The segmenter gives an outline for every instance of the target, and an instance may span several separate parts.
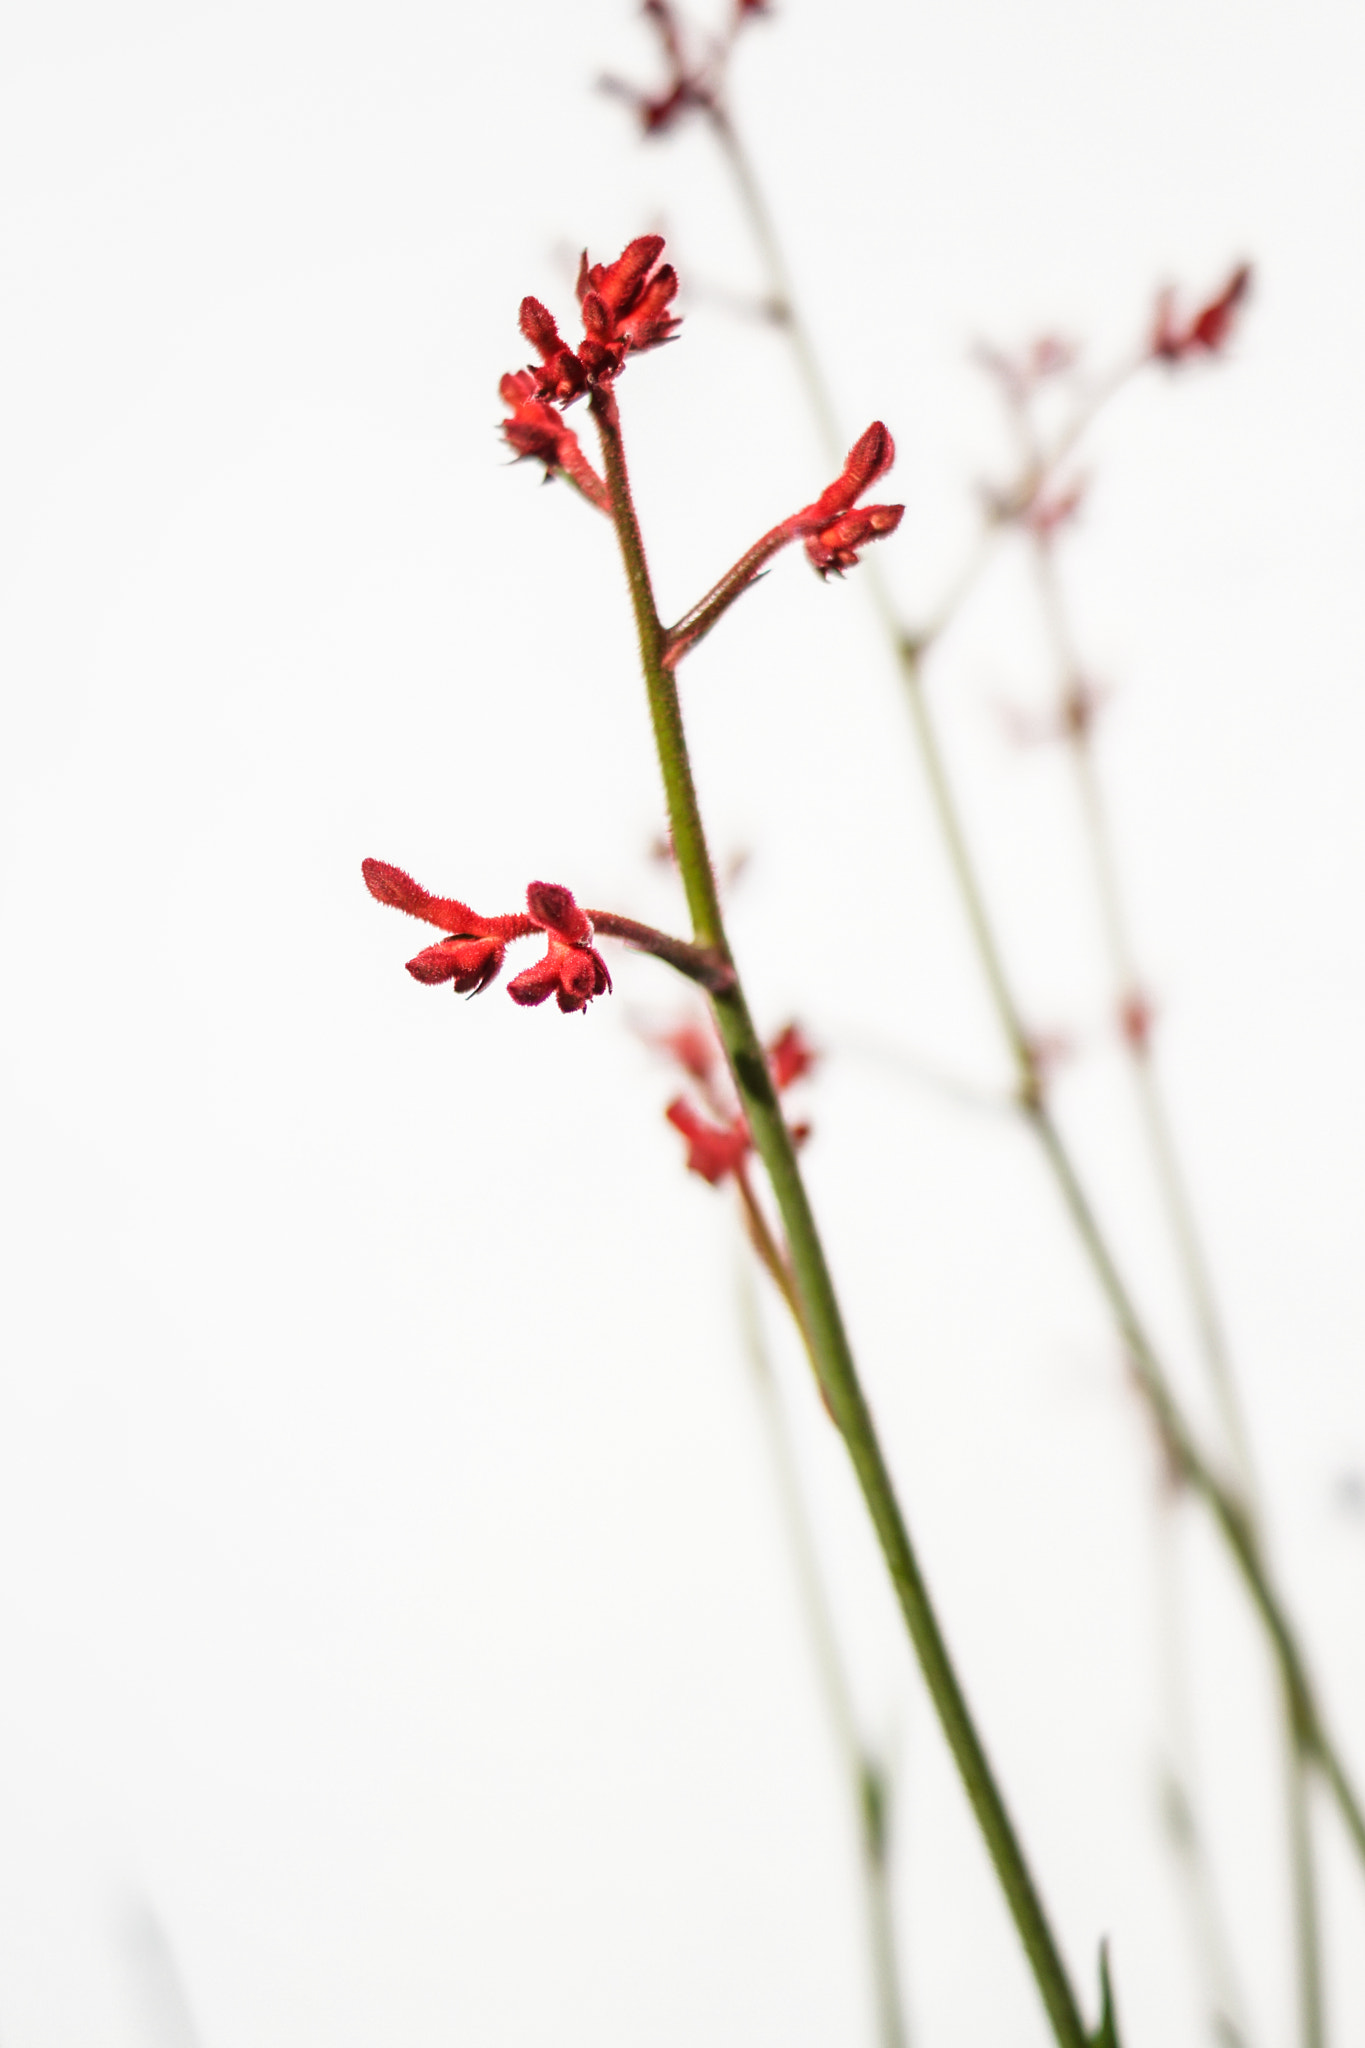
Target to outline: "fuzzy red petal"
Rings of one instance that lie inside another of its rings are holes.
[[[592,938],[593,931],[592,923],[578,906],[571,892],[562,885],[533,881],[527,887],[527,905],[530,916],[538,926],[551,932],[567,945],[578,945]]]
[[[408,972],[417,980],[427,984],[436,984],[449,980],[453,982],[458,993],[471,995],[479,992],[495,979],[503,964],[505,948],[501,941],[493,938],[449,939],[425,949],[406,964]]]

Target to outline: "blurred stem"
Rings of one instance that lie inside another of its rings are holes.
[[[1125,1030],[1123,1035],[1144,1132],[1217,1405],[1240,1482],[1249,1499],[1254,1493],[1253,1461],[1224,1328],[1163,1089],[1146,1035]],[[1109,818],[1098,771],[1090,716],[1065,719],[1066,703],[1085,687],[1072,635],[1052,544],[1044,536],[1029,536],[1044,617],[1062,680],[1062,706],[1117,1011],[1143,995]]]
[[[1076,780],[1078,798],[1127,1063],[1156,1182],[1249,1525],[1260,1549],[1263,1543],[1250,1445],[1226,1336],[1152,1046],[1150,1026],[1095,749],[1093,718],[1051,537],[1037,532],[1028,537],[1044,619],[1058,669],[1060,709]],[[1320,1934],[1312,1858],[1309,1786],[1313,1757],[1298,1728],[1292,1690],[1282,1668],[1278,1674],[1292,1905],[1292,1925],[1302,2048],[1324,2048]]]
[[[1286,1726],[1286,1766],[1284,1775],[1290,1845],[1290,1864],[1301,2042],[1304,2048],[1324,2048],[1325,2034],[1323,2006],[1320,1929],[1311,1829],[1311,1741],[1299,1727],[1294,1697],[1288,1682],[1281,1682],[1282,1715]]]
[[[857,1371],[793,1146],[739,979],[732,988],[711,993],[714,1014],[754,1142],[768,1176],[784,1227],[805,1335],[821,1390],[843,1437],[877,1535],[915,1652],[1035,1977],[1055,2038],[1063,2048],[1086,2048],[1086,2031],[1050,1925],[949,1655],[899,1504]],[[665,663],[666,636],[656,605],[630,488],[614,392],[609,387],[594,389],[589,402],[601,439],[605,472],[637,625],[641,658],[676,857],[697,942],[732,961],[691,770],[674,675]]]
[[[724,105],[717,98],[705,110],[739,191],[769,281],[768,301],[774,317],[787,334],[828,457],[836,464],[842,460],[842,445],[835,410],[807,329],[800,319],[782,245],[764,195],[748,155]]]
[[[785,1532],[827,1711],[851,1792],[859,1833],[879,2038],[883,2048],[905,2048],[908,2041],[891,1913],[889,1795],[885,1770],[862,1740],[831,1610],[825,1589],[793,1444],[780,1393],[763,1334],[759,1306],[748,1270],[742,1270],[740,1280],[741,1321],[768,1439]]]
[[[1211,2037],[1222,2048],[1248,2048],[1249,2036],[1200,1819],[1189,1790],[1194,1774],[1194,1744],[1184,1644],[1185,1634],[1175,1550],[1183,1491],[1168,1483],[1159,1485],[1154,1500],[1154,1544],[1157,1592],[1157,1638],[1169,1753],[1163,1767],[1161,1802],[1167,1836],[1186,1882],[1197,1957],[1203,1971]]]
[[[1240,1489],[1223,1481],[1201,1452],[1177,1404],[1044,1098],[1038,1068],[1008,977],[925,696],[922,660],[952,615],[941,610],[931,632],[913,633],[903,626],[874,561],[861,569],[898,660],[920,754],[952,870],[1001,1028],[1015,1063],[1020,1104],[1040,1142],[1156,1422],[1181,1473],[1212,1513],[1271,1640],[1284,1682],[1304,1718],[1304,1747],[1328,1785],[1358,1856],[1365,1866],[1365,1811],[1324,1723],[1287,1611],[1271,1583]],[[771,281],[816,421],[837,460],[839,439],[832,403],[810,338],[795,305],[781,244],[755,173],[726,112],[717,108],[711,117]],[[960,605],[970,585],[963,581],[953,601]],[[1103,394],[1111,397],[1122,377]]]

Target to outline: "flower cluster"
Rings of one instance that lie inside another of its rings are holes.
[[[687,1168],[714,1186],[732,1175],[742,1177],[753,1139],[733,1093],[723,1055],[714,1032],[701,1023],[689,1020],[654,1040],[696,1083],[706,1114],[683,1094],[671,1101],[665,1115],[687,1142]],[[818,1057],[795,1023],[788,1024],[766,1049],[769,1071],[778,1093],[785,1092],[811,1070]],[[810,1133],[807,1124],[793,1127],[793,1136],[799,1144]]]
[[[409,973],[423,983],[453,982],[456,992],[473,996],[491,984],[502,970],[507,944],[540,933],[548,940],[545,956],[508,983],[508,993],[522,1006],[537,1006],[553,994],[562,1012],[582,1011],[594,997],[611,990],[610,974],[592,943],[594,925],[566,887],[534,881],[527,888],[527,913],[484,917],[459,900],[433,897],[400,868],[369,858],[361,864],[365,883],[375,899],[444,930],[447,935],[406,962]]]
[[[1173,364],[1204,354],[1219,354],[1229,338],[1237,311],[1249,293],[1252,277],[1251,266],[1242,263],[1232,274],[1222,291],[1182,323],[1175,315],[1173,293],[1168,290],[1159,295],[1149,347],[1152,357]]]
[[[510,412],[503,422],[503,435],[519,457],[532,457],[544,463],[547,475],[560,471],[603,511],[610,511],[607,491],[560,412],[593,387],[609,385],[621,371],[627,355],[658,347],[673,337],[680,321],[669,309],[679,284],[674,268],[659,261],[664,245],[660,236],[642,236],[631,242],[614,263],[590,265],[585,251],[576,283],[585,336],[576,349],[564,340],[550,311],[532,296],[522,299],[519,328],[539,357],[539,364],[503,376],[499,391]]]

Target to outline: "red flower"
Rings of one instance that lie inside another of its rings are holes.
[[[810,1045],[800,1028],[794,1021],[787,1024],[768,1048],[768,1061],[775,1087],[781,1093],[812,1071],[820,1056]]]
[[[752,1143],[749,1127],[735,1096],[718,1038],[710,1026],[690,1018],[653,1041],[683,1067],[700,1091],[706,1115],[684,1096],[674,1098],[665,1115],[687,1141],[687,1168],[715,1186],[732,1174],[742,1178]],[[787,1025],[767,1049],[768,1066],[776,1089],[782,1093],[810,1071],[818,1056],[795,1023]],[[799,1144],[810,1134],[808,1125],[793,1126],[792,1135]]]
[[[366,858],[361,868],[369,892],[379,901],[446,930],[449,936],[420,952],[406,964],[414,978],[425,983],[453,982],[457,993],[474,995],[490,984],[502,969],[507,943],[543,931],[549,940],[545,958],[510,982],[508,991],[519,1004],[533,1007],[555,993],[561,1011],[583,1010],[593,997],[612,989],[605,963],[590,943],[594,926],[563,886],[535,881],[527,889],[528,913],[483,917],[461,901],[432,896],[402,870],[387,863]]]
[[[1232,274],[1222,291],[1182,324],[1174,316],[1174,294],[1169,290],[1159,294],[1150,346],[1151,356],[1172,363],[1178,363],[1200,354],[1219,353],[1230,336],[1237,310],[1249,293],[1252,279],[1251,266],[1242,263]]]
[[[536,929],[529,918],[514,915],[485,918],[458,900],[433,897],[402,870],[387,863],[367,858],[361,868],[369,892],[379,901],[446,930],[450,936],[420,952],[406,964],[414,978],[427,984],[453,980],[457,993],[475,995],[494,980],[501,969],[507,943]]]
[[[547,952],[540,962],[516,976],[508,985],[508,992],[521,1006],[536,1006],[554,994],[562,1013],[585,1009],[594,996],[611,991],[611,978],[599,953],[590,944],[594,927],[566,887],[534,881],[527,888],[527,905],[533,925],[548,934]]]
[[[881,422],[874,422],[851,448],[842,473],[813,504],[787,522],[792,537],[803,537],[808,558],[823,578],[856,565],[859,549],[874,539],[895,531],[903,517],[904,505],[855,506],[855,500],[891,468],[895,458],[895,444],[888,430]]]
[[[583,453],[578,438],[555,408],[537,395],[537,377],[532,370],[505,374],[500,383],[500,395],[512,411],[503,422],[503,435],[519,458],[535,458],[544,463],[547,476],[557,472],[564,474],[597,508],[609,513],[610,501],[605,485]]]
[[[701,1117],[684,1097],[678,1097],[668,1106],[665,1115],[687,1140],[687,1169],[696,1173],[711,1185],[717,1185],[729,1175],[740,1171],[752,1143],[747,1127],[741,1119],[724,1126],[718,1126]]]
[[[533,296],[521,301],[519,329],[540,357],[540,364],[502,377],[500,392],[511,413],[503,423],[504,436],[520,456],[533,456],[546,464],[547,475],[559,469],[601,510],[610,510],[607,489],[583,454],[576,436],[553,409],[570,405],[592,387],[609,385],[619,373],[627,355],[659,346],[673,337],[680,320],[668,310],[679,284],[673,267],[658,263],[664,245],[661,236],[643,236],[630,243],[612,265],[590,265],[584,252],[577,285],[586,336],[575,351],[562,337],[552,314]]]
[[[664,247],[663,237],[649,235],[633,240],[611,266],[589,265],[586,252],[582,256],[576,289],[582,310],[586,338],[578,354],[595,381],[605,381],[616,375],[627,352],[642,352],[673,339],[680,322],[668,309],[679,285],[674,267],[658,263]]]

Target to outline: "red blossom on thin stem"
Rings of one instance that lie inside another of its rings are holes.
[[[483,917],[461,901],[433,896],[395,865],[368,858],[361,864],[365,884],[376,900],[445,930],[448,936],[435,945],[425,948],[405,964],[414,978],[429,985],[451,980],[458,994],[474,995],[490,984],[502,969],[507,943],[537,929],[530,918],[518,915]]]
[[[1149,348],[1150,356],[1174,365],[1201,355],[1219,354],[1230,337],[1238,310],[1248,295],[1253,277],[1250,265],[1243,263],[1235,269],[1222,290],[1191,316],[1181,322],[1175,315],[1173,291],[1165,290],[1158,297]]]
[[[809,560],[823,578],[856,566],[861,548],[897,530],[904,512],[903,504],[858,506],[855,501],[890,469],[895,459],[895,443],[884,423],[874,421],[849,452],[840,475],[813,502],[765,534],[666,635],[665,661],[672,667],[703,638],[783,547],[802,539]]]
[[[562,1013],[584,1009],[595,996],[611,990],[611,978],[600,955],[591,945],[594,929],[591,919],[578,907],[571,892],[561,885],[532,881],[527,890],[528,911],[535,925],[547,934],[547,950],[541,961],[516,976],[508,985],[508,993],[518,1005],[537,1006],[553,994]]]
[[[366,885],[376,900],[445,929],[447,936],[406,963],[414,979],[431,984],[452,980],[458,993],[474,995],[490,984],[502,969],[508,943],[540,933],[548,940],[543,959],[514,978],[507,990],[520,1005],[535,1006],[554,995],[562,1012],[581,1010],[596,996],[611,990],[611,978],[591,939],[605,935],[656,957],[715,995],[734,987],[734,968],[722,950],[689,943],[619,913],[580,909],[570,891],[558,884],[533,882],[527,887],[527,913],[484,917],[459,900],[432,896],[400,868],[369,858],[361,866]]]
[[[733,1175],[744,1190],[752,1137],[731,1085],[723,1053],[713,1030],[697,1019],[688,1019],[655,1037],[653,1042],[674,1060],[697,1086],[702,1108],[682,1094],[670,1102],[665,1115],[687,1142],[687,1168],[714,1186]],[[796,1023],[789,1023],[766,1048],[768,1068],[775,1088],[783,1094],[811,1071],[819,1057]],[[792,1127],[798,1144],[809,1135],[809,1125]]]
[[[504,375],[500,383],[500,393],[510,412],[502,424],[503,435],[519,459],[535,458],[544,464],[547,477],[560,472],[597,508],[610,516],[610,499],[605,485],[584,454],[577,436],[554,407],[536,395],[536,373],[525,370]]]
[[[659,261],[664,245],[661,236],[644,236],[632,241],[612,265],[591,265],[583,254],[577,288],[585,332],[576,349],[564,340],[550,311],[532,296],[522,299],[519,315],[520,331],[540,358],[539,364],[503,376],[499,391],[510,412],[503,422],[503,435],[519,457],[533,457],[544,463],[547,475],[562,473],[599,509],[610,513],[609,493],[559,412],[590,390],[608,386],[620,372],[628,354],[645,352],[672,339],[680,321],[669,309],[679,284],[675,270]]]

